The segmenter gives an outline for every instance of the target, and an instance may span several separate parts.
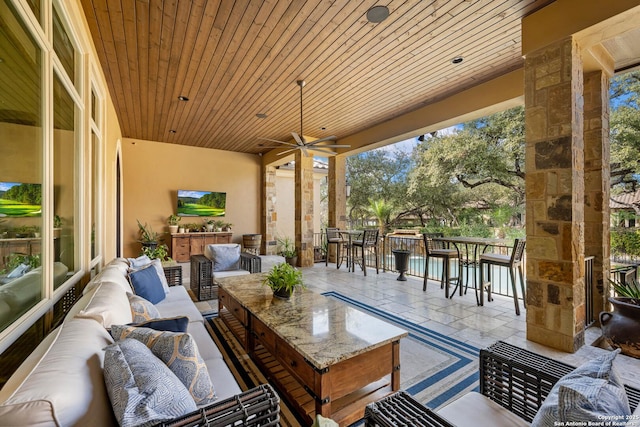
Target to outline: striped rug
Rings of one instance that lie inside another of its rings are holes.
[[[431,409],[436,409],[467,392],[474,390],[479,391],[479,348],[460,341],[351,298],[336,292],[327,292],[322,295],[339,300],[369,314],[384,320],[408,331],[408,337],[402,340],[400,346],[401,368],[401,388]]]

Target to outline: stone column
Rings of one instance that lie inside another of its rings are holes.
[[[314,213],[313,200],[314,187],[313,178],[313,157],[304,155],[301,150],[296,150],[295,159],[295,241],[298,257],[298,266],[303,267],[310,267],[314,265],[313,242],[313,217]]]
[[[263,167],[264,172],[263,175],[263,189],[265,213],[262,219],[262,229],[263,239],[261,253],[269,255],[275,255],[277,251],[276,237],[277,233],[277,198],[275,182],[276,178],[276,167],[267,165]]]
[[[583,131],[583,75],[579,47],[572,37],[527,54],[525,62],[526,163],[527,289],[527,339],[568,352],[574,352],[584,344],[584,156]]]
[[[328,191],[328,226],[342,229],[346,229],[346,157],[337,155],[329,158],[328,182],[329,186]],[[331,252],[328,254],[330,262],[336,262],[336,250],[335,245],[331,245]]]
[[[584,74],[584,124],[585,188],[585,256],[594,256],[593,277],[593,283],[585,286],[592,286],[593,303],[592,314],[596,320],[599,312],[603,310],[606,296],[605,289],[610,269],[610,212],[609,208],[610,190],[610,152],[609,129],[609,78],[604,71],[595,71]]]

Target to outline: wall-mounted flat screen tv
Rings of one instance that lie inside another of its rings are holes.
[[[0,182],[0,217],[40,217],[42,212],[41,203],[42,193],[41,184],[37,184],[13,182]]]
[[[225,216],[226,200],[226,193],[222,192],[194,191],[192,190],[178,190],[177,195],[177,216],[197,216],[220,217]]]

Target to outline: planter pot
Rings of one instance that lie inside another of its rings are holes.
[[[285,257],[285,261],[290,265],[294,267],[298,266],[297,265],[297,256],[293,257]]]
[[[178,232],[179,225],[169,225],[169,232],[173,234]]]
[[[154,250],[157,248],[158,244],[158,242],[140,242],[143,248],[151,248],[149,249]]]
[[[273,291],[273,293],[276,298],[282,299],[286,299],[286,300],[290,299],[291,296],[293,291],[291,290],[284,289],[280,289]]]
[[[206,224],[206,229],[208,232],[212,232],[214,231],[214,227],[213,224]]]
[[[401,281],[406,281],[405,273],[408,269],[408,265],[410,253],[410,251],[406,250],[392,250],[395,259],[395,263],[396,269],[400,274],[396,280]]]
[[[601,312],[599,316],[603,336],[606,340],[608,344],[615,348],[620,348],[623,354],[640,359],[640,306],[629,302],[630,298],[617,297],[619,298],[608,298],[615,310],[612,312]]]
[[[178,231],[180,233],[184,233],[186,232],[185,228],[181,227],[180,227]]]

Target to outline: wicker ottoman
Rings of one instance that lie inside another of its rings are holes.
[[[434,427],[438,426],[451,427],[455,427],[453,425],[414,399],[407,393],[402,390],[370,404],[365,407],[365,426],[370,427],[378,426],[383,427],[409,426],[416,427]]]

